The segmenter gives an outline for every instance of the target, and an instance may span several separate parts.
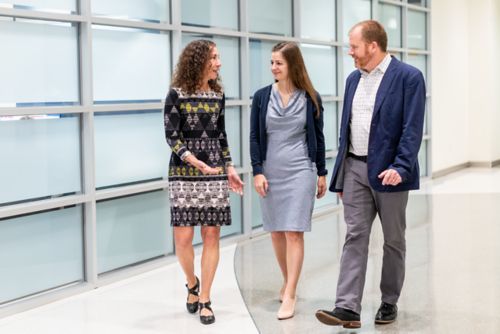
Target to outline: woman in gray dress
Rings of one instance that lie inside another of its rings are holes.
[[[261,205],[264,230],[271,232],[273,246],[284,280],[280,293],[281,306],[276,317],[281,320],[293,317],[295,308],[297,285],[301,270],[304,256],[304,247],[303,232],[311,230],[311,220],[315,197],[322,198],[326,191],[325,147],[324,143],[322,105],[320,96],[314,89],[308,75],[299,47],[294,42],[280,42],[272,48],[271,69],[276,82],[259,90],[254,94],[251,113],[251,129],[250,134],[251,156],[255,188],[261,197]]]

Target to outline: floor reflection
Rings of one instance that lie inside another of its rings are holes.
[[[305,234],[306,253],[303,271],[299,288],[296,315],[292,320],[276,321],[276,313],[279,307],[278,295],[281,284],[281,275],[274,257],[270,239],[268,235],[239,244],[234,258],[236,275],[244,299],[253,318],[261,333],[416,333],[500,333],[500,242],[500,194],[415,194],[410,196],[407,213],[407,272],[402,296],[398,304],[400,311],[398,322],[384,326],[374,326],[374,315],[380,303],[379,283],[381,272],[383,238],[379,220],[374,222],[370,243],[370,250],[362,313],[362,328],[356,331],[322,325],[315,319],[314,312],[320,308],[333,308],[339,264],[345,232],[341,211],[316,220],[310,233]]]

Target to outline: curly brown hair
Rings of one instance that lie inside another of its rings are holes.
[[[183,50],[179,57],[173,76],[171,84],[172,87],[180,88],[190,94],[194,93],[201,88],[204,71],[210,61],[211,49],[217,45],[213,41],[200,39],[190,42]],[[221,93],[222,91],[222,86],[220,80],[220,76],[216,79],[208,82],[211,89],[216,92]]]

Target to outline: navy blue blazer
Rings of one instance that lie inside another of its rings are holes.
[[[419,70],[392,57],[391,61],[383,77],[377,93],[371,123],[367,157],[368,177],[371,187],[375,190],[381,192],[393,192],[419,189],[419,167],[417,158],[423,135],[423,131],[426,95],[425,82],[422,74]],[[344,162],[349,149],[350,122],[353,99],[361,76],[360,71],[356,70],[350,74],[346,81],[339,141],[339,149],[332,176],[329,190],[333,192],[343,192]],[[401,176],[403,182],[395,186],[383,186],[378,176],[385,169],[395,169]]]
[[[272,86],[270,85],[258,90],[254,95],[252,103],[250,122],[251,127],[250,132],[250,144],[251,162],[254,176],[262,173],[262,163],[266,159],[267,147],[266,117]],[[318,177],[328,173],[325,167],[325,147],[323,131],[323,109],[321,99],[317,93],[318,103],[321,109],[320,116],[316,118],[316,109],[312,100],[308,94],[306,94],[307,101],[306,136],[309,157],[311,161],[316,163],[317,173]]]

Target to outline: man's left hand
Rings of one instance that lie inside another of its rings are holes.
[[[378,175],[378,179],[382,179],[382,185],[390,185],[395,186],[401,183],[402,182],[402,178],[401,177],[397,171],[393,169],[387,169]]]

